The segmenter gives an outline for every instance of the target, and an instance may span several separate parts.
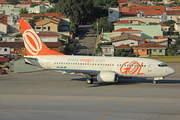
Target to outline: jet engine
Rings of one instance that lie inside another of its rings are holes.
[[[118,81],[118,77],[116,73],[115,72],[107,71],[102,71],[98,73],[97,76],[97,81],[100,82],[117,82]]]

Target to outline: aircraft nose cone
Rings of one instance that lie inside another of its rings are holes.
[[[168,72],[169,72],[170,75],[175,73],[175,70],[173,68],[169,68]]]

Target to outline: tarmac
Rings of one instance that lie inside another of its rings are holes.
[[[13,73],[5,75],[0,75],[0,120],[179,120],[180,118],[180,73],[180,63],[172,63],[168,65],[175,69],[176,73],[158,82],[158,84],[153,84],[151,79],[142,79],[137,78],[128,80],[128,79],[121,80],[117,83],[107,83],[99,84],[97,81],[92,84],[86,84],[86,78],[84,77],[73,75],[63,75],[59,72],[48,71],[44,71],[29,73]]]

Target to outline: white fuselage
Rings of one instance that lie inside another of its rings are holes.
[[[38,65],[42,67],[50,70],[61,71],[81,72],[84,73],[92,73],[96,74],[101,71],[112,71],[118,74],[118,76],[127,77],[140,77],[149,78],[164,77],[174,73],[175,71],[164,63],[160,61],[156,60],[143,58],[129,57],[111,57],[93,56],[89,56],[59,55],[44,55],[40,56],[33,56],[38,60],[29,59],[27,60],[33,64]]]

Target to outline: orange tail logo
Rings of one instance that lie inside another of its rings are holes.
[[[35,32],[29,24],[25,19],[21,19],[19,20],[20,24],[21,30],[23,37],[24,42],[27,54],[28,55],[34,55],[32,56],[39,55],[64,55],[64,54],[51,50],[48,48],[46,46]]]

